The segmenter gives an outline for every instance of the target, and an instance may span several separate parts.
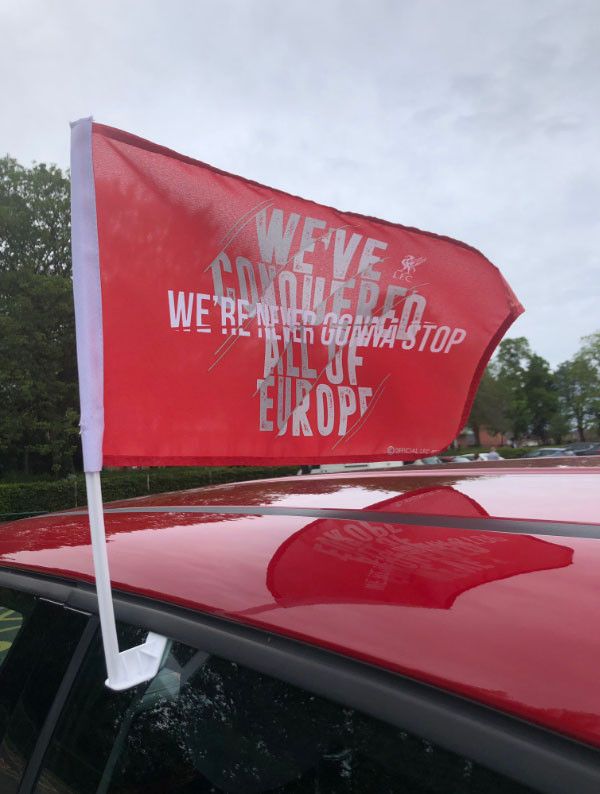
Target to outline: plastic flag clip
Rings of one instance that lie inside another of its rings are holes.
[[[151,679],[158,673],[168,642],[164,636],[150,632],[143,644],[119,653],[117,663],[117,669],[112,677],[107,678],[106,685],[111,689],[119,691],[124,690]]]

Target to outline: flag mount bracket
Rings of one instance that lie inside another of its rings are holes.
[[[168,641],[164,636],[150,632],[143,644],[127,650],[119,652],[117,662],[117,669],[106,681],[106,686],[111,689],[117,691],[125,690],[154,678],[160,668],[161,664]]]

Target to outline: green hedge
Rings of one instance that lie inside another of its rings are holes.
[[[207,485],[291,475],[296,473],[298,467],[225,467],[133,469],[102,472],[103,499],[107,502],[155,493],[188,489]],[[68,479],[53,481],[33,481],[21,483],[0,482],[0,522],[28,515],[57,511],[86,505],[86,499],[84,478],[81,474]],[[505,459],[521,457],[528,449],[502,447],[497,450]],[[447,451],[451,455],[468,454],[489,449],[473,447]]]
[[[103,500],[107,502],[155,493],[180,490],[215,484],[290,475],[296,473],[298,467],[204,467],[206,468],[164,469],[158,468],[102,472]],[[23,516],[62,510],[87,504],[83,474],[62,480],[19,483],[0,483],[0,522]]]

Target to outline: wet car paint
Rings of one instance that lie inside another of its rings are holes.
[[[600,614],[600,540],[468,530],[436,526],[435,516],[452,515],[467,519],[512,515],[522,518],[557,518],[575,522],[598,520],[599,469],[530,471],[385,473],[252,482],[144,498],[123,503],[142,512],[122,514],[106,512],[107,536],[113,583],[116,589],[222,616],[300,639],[441,686],[600,746],[600,691],[596,684],[600,642],[596,628]],[[86,516],[74,512],[6,524],[0,536],[0,565],[92,582],[93,572]],[[219,504],[271,505],[325,507],[322,518],[287,515],[219,515]],[[431,516],[426,527],[402,524],[402,513]],[[361,519],[364,509],[398,517],[392,522]],[[177,512],[177,507],[215,504],[215,513]],[[342,506],[356,510],[355,518],[335,519],[335,509]],[[168,507],[166,512],[146,513],[144,507]]]

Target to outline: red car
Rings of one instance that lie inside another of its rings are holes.
[[[522,468],[514,464],[324,475],[218,486],[107,505],[108,546],[122,648],[134,645],[150,630],[171,638],[160,671],[152,682],[120,693],[105,688],[86,514],[79,510],[2,525],[0,533],[0,791],[57,794],[211,792],[409,792],[445,794],[541,791],[583,794],[600,790],[600,470],[579,457],[574,464]]]

